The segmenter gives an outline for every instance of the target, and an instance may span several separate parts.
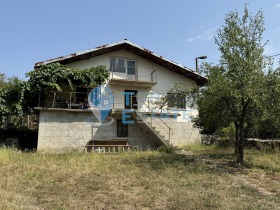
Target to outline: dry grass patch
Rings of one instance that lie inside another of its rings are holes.
[[[251,157],[247,160],[248,166],[242,168],[235,165],[230,150],[221,150],[214,148],[192,146],[189,154],[166,153],[155,151],[122,153],[118,154],[86,154],[75,152],[60,154],[24,153],[6,149],[0,149],[0,194],[1,198],[0,205],[3,209],[276,209],[280,206],[279,177],[279,154],[260,154],[256,151],[254,152],[248,151]],[[270,161],[269,168],[261,167]]]

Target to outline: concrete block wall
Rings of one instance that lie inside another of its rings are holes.
[[[165,136],[165,139],[168,140],[168,128],[162,122],[162,121],[166,123],[173,131],[170,135],[170,144],[174,146],[184,146],[190,144],[196,143],[200,143],[201,141],[201,137],[199,131],[199,129],[193,127],[193,123],[191,122],[178,122],[177,119],[171,118],[161,118],[161,120],[157,118],[153,118],[153,127],[156,127],[156,130],[159,131],[161,135]],[[147,120],[149,120],[148,117]]]
[[[156,148],[157,146],[156,142],[155,144],[154,136],[137,125],[137,123],[133,123],[135,124],[129,124],[128,131],[128,140],[130,145],[136,146],[142,149]]]
[[[116,120],[122,117],[114,114],[115,121],[112,125],[102,126],[99,127],[93,126],[92,122],[97,122],[92,112],[88,111],[47,110],[40,110],[39,124],[38,143],[37,150],[60,150],[73,149],[82,150],[87,143],[92,139],[110,139],[117,138],[117,127]],[[152,148],[156,147],[153,137],[136,124],[128,124],[128,141],[130,145],[145,149],[148,148]]]

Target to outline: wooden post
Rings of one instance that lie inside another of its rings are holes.
[[[54,108],[55,99],[56,95],[56,92],[54,92],[54,96],[53,101],[52,108]]]
[[[40,107],[41,101],[41,91],[39,94],[38,107]]]
[[[28,125],[30,125],[29,121],[30,123],[30,115],[28,113],[27,118],[27,127],[30,128],[30,126]]]
[[[70,107],[67,107],[71,109],[72,97],[72,92],[70,92],[70,101],[69,99],[70,103]]]

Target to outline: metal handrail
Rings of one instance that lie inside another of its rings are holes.
[[[65,102],[66,105],[65,109],[66,108],[71,109],[73,105],[74,106],[79,105],[77,102],[73,102],[78,104],[73,104],[72,97],[74,93],[84,93],[82,92],[71,92],[55,91],[51,91],[49,92],[53,94],[53,99],[52,97],[50,101],[50,106],[51,108],[55,108],[57,101],[58,97],[62,97],[58,94],[63,92],[63,96],[67,96],[64,98],[63,107]],[[154,120],[153,119],[153,113],[156,113],[153,108],[152,109],[148,103],[148,105],[139,97],[137,97],[137,100],[141,101],[143,105],[144,104],[147,108],[149,113],[150,112],[151,113],[150,118],[151,116],[151,128],[153,124],[153,121],[159,125],[162,125],[158,122]],[[163,123],[161,124],[168,128],[168,136],[169,134],[168,140],[170,140],[171,131],[173,134],[173,130],[160,118],[157,118]],[[131,93],[130,98],[130,103],[129,105],[130,109],[133,109],[133,98],[132,100],[133,95]],[[113,92],[109,93],[113,95],[114,98],[115,93]],[[113,104],[113,110],[115,107],[115,101]],[[166,132],[165,128],[164,131]],[[83,109],[85,108],[83,107],[82,107]],[[79,108],[81,108],[80,106]]]
[[[156,82],[157,81],[157,77],[154,77],[154,72],[155,74],[156,70],[155,68],[151,73],[150,75],[144,76],[143,75],[139,77],[140,76],[135,74],[134,77],[135,75],[135,79],[133,80],[138,81],[139,79],[140,78],[149,78],[151,79],[146,81],[149,81],[154,82],[154,81]],[[119,73],[117,72],[112,71],[112,67],[111,65],[109,69],[110,73],[110,79],[113,79],[114,77],[114,73]],[[128,75],[126,72],[118,72],[121,73]]]
[[[151,81],[154,81],[154,79],[153,75],[156,70],[155,68],[155,70],[151,72]],[[157,76],[156,79],[155,81],[157,81]]]
[[[53,93],[53,97],[52,101],[51,108],[55,108],[54,107],[57,102],[56,100],[60,97],[62,97],[57,94],[63,94],[63,98],[64,96],[67,98],[64,98],[66,104],[68,104],[68,109],[69,109],[73,108],[71,107],[73,102],[72,99],[73,94],[81,93],[84,94],[84,92],[77,92],[71,91],[67,92],[61,91],[50,91],[50,93]]]
[[[142,99],[138,97],[138,101],[139,99],[148,109],[149,111],[150,109],[151,115],[151,128],[152,126],[152,119],[153,121],[152,113],[155,113],[152,108],[145,103]],[[169,139],[167,140],[170,140],[170,130],[173,134],[173,130],[160,118],[157,119],[161,119],[160,120],[168,129],[169,130],[168,135],[169,133]]]

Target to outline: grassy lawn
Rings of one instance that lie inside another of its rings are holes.
[[[280,153],[275,153],[250,150],[245,151],[246,163],[245,167],[235,166],[234,157],[231,149],[219,149],[212,147],[192,146],[180,153],[167,153],[155,151],[122,153],[118,154],[87,154],[75,152],[60,154],[26,153],[5,149],[0,149],[0,209],[243,209],[280,209]]]

